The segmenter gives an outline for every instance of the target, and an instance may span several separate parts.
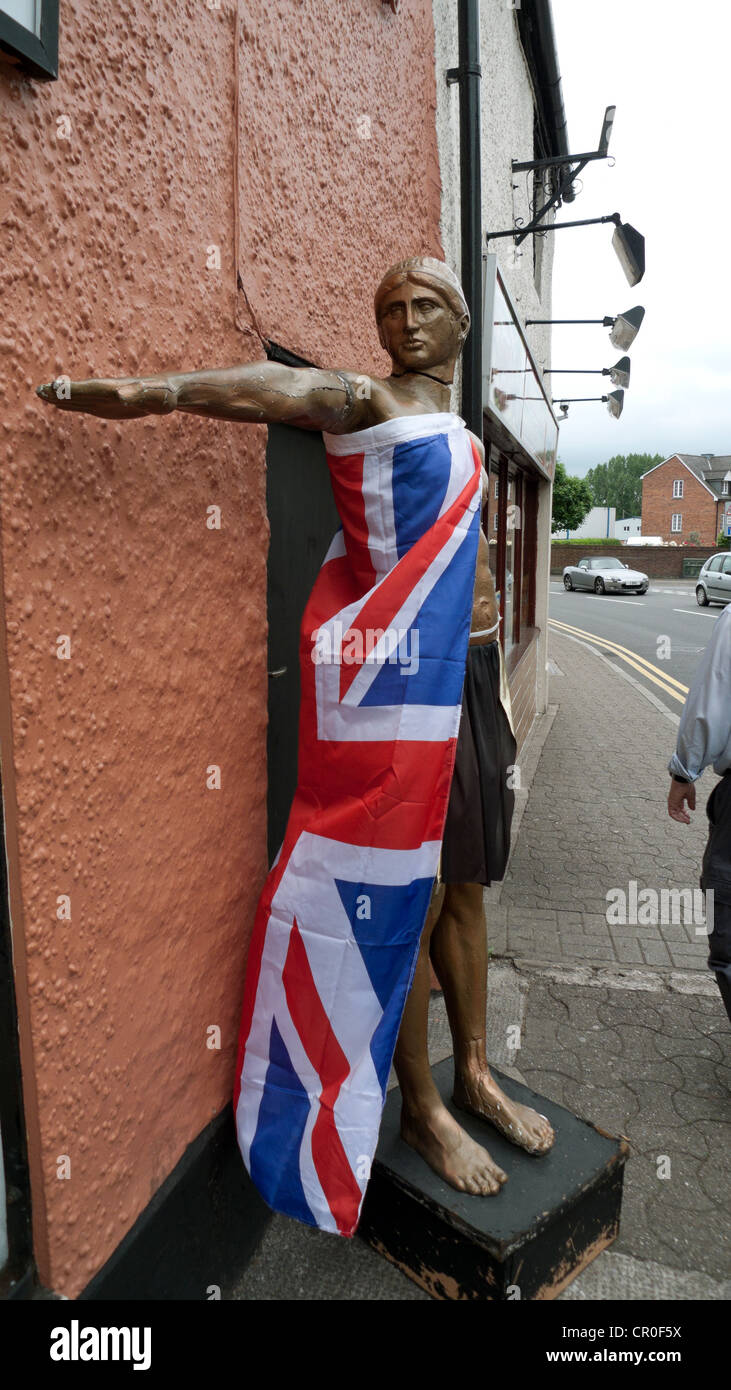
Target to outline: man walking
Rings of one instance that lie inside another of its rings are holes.
[[[675,821],[690,824],[688,810],[696,809],[695,783],[705,767],[711,764],[722,780],[714,787],[707,804],[709,836],[703,859],[700,886],[704,891],[713,890],[712,930],[709,935],[708,967],[714,971],[728,1015],[731,1021],[731,608],[730,604],[720,616],[694,677],[681,716],[675,753],[667,766],[672,778],[668,800],[668,813]]]

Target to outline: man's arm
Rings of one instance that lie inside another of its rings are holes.
[[[149,414],[168,414],[174,410],[251,423],[283,423],[307,429],[349,433],[367,423],[368,391],[363,389],[368,379],[350,372],[291,367],[268,361],[187,373],[167,373],[139,378],[99,379],[69,383],[64,377],[36,389],[39,397],[61,409],[94,414],[106,418],[135,418]]]
[[[695,789],[693,785],[706,766],[718,761],[731,745],[731,605],[716,622],[711,638],[696,671],[681,715],[675,752],[667,767],[673,778],[668,799],[668,811],[672,819],[688,824],[691,820],[684,808],[695,809]]]

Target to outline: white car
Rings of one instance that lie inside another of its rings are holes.
[[[639,571],[631,569],[615,557],[583,557],[576,566],[566,566],[563,571],[563,587],[568,591],[584,589],[593,591],[598,594],[624,592],[646,593],[649,587],[649,576]]]

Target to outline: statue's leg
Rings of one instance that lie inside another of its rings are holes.
[[[454,884],[446,884],[441,911],[430,935],[431,958],[444,995],[453,1040],[455,1073],[454,1100],[458,1107],[489,1121],[507,1138],[530,1153],[545,1153],[554,1143],[554,1133],[547,1119],[528,1107],[522,1106],[508,1097],[491,1075],[486,1055],[487,939],[482,885],[474,883]]]
[[[486,1150],[471,1139],[445,1107],[434,1083],[428,1057],[427,1032],[430,989],[429,942],[442,905],[445,885],[438,885],[435,889],[423,933],[415,973],[405,1008],[394,1058],[402,1096],[401,1135],[445,1181],[457,1189],[477,1195],[490,1195],[499,1191],[507,1176],[492,1160]]]

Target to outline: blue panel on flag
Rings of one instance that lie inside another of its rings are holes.
[[[388,1080],[399,1028],[410,982],[410,976],[405,974],[392,996],[372,1037],[370,1051],[382,1093],[385,1097]]]
[[[393,652],[394,660],[386,660],[360,701],[360,706],[376,706],[406,704],[453,706],[461,702],[465,663],[446,660],[444,655],[454,650],[457,630],[468,622],[461,599],[468,574],[472,583],[475,570],[479,514],[475,513],[468,535],[421,606],[416,623],[402,641],[400,651]],[[418,638],[414,641],[414,630],[418,631]]]
[[[271,1206],[309,1224],[316,1224],[303,1190],[300,1174],[299,1154],[304,1131],[310,1111],[310,1102],[294,1068],[276,1023],[273,1018],[270,1039],[270,1061],[259,1109],[257,1126],[250,1152],[250,1174],[263,1197]]]
[[[384,1013],[371,1041],[370,1050],[382,1089],[385,1089],[413,964],[429,904],[433,879],[422,878],[405,885],[387,885],[356,883],[335,879],[336,884],[371,981]]]
[[[451,467],[451,453],[447,434],[440,434],[396,444],[393,451],[392,488],[397,550],[400,559],[438,518],[446,493]]]

